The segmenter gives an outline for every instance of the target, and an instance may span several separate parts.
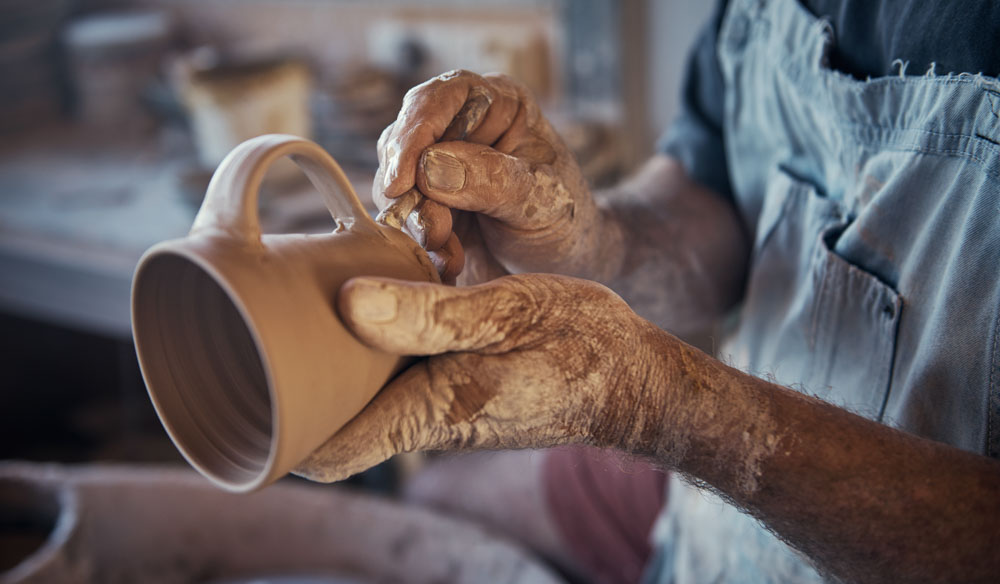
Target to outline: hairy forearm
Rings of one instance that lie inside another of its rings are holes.
[[[660,433],[650,427],[632,433],[632,439],[622,446],[709,484],[812,559],[820,569],[835,578],[850,582],[994,582],[1000,569],[1000,462],[892,429],[816,399],[742,373],[680,343],[663,342],[661,356],[662,371],[650,376],[643,400],[641,426],[659,423]]]
[[[620,242],[624,251],[608,277],[603,280],[626,300],[637,313],[664,328],[681,334],[701,329],[711,323],[733,305],[741,293],[749,251],[748,239],[735,209],[725,200],[688,178],[679,162],[658,154],[637,175],[617,188],[599,193],[597,198],[604,215],[605,230],[618,235],[606,236],[608,241]]]

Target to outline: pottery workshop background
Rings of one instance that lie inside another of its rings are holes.
[[[589,180],[598,186],[615,181],[652,151],[654,141],[676,110],[676,91],[686,48],[711,6],[698,1],[528,0],[398,0],[376,3],[357,0],[33,0],[0,2],[0,459],[69,462],[100,461],[181,461],[153,413],[138,371],[129,328],[129,283],[140,253],[153,243],[186,233],[216,163],[237,143],[259,133],[284,132],[312,137],[342,164],[364,200],[376,168],[375,140],[395,117],[406,89],[446,70],[503,71],[529,85],[578,157]],[[293,170],[276,168],[262,191],[261,214],[265,232],[306,232],[328,230],[331,222],[319,199]],[[358,479],[374,488],[391,490],[397,466],[387,464]]]

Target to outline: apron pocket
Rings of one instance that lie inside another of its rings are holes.
[[[896,291],[873,275],[846,261],[834,251],[834,245],[845,226],[833,225],[820,232],[815,252],[812,272],[814,296],[809,335],[812,341],[811,368],[804,383],[819,397],[871,419],[882,420],[890,384],[898,323],[903,306],[901,298]]]
[[[838,201],[824,196],[812,185],[779,168],[769,179],[755,241],[751,276],[736,330],[720,351],[721,356],[744,370],[819,397],[872,419],[881,419],[888,393],[899,318],[903,303],[896,291],[873,275],[844,260],[833,248],[842,231],[850,224]]]

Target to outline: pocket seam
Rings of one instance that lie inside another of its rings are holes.
[[[887,317],[891,319],[891,330],[887,331],[885,362],[886,369],[884,386],[880,388],[873,388],[881,397],[874,420],[882,422],[892,389],[899,326],[904,306],[904,299],[897,289],[876,275],[849,261],[836,252],[833,244],[827,241],[826,236],[830,229],[836,227],[826,227],[818,236],[816,251],[813,262],[813,274],[821,279],[817,293],[817,300],[814,304],[811,322],[810,338],[815,342],[819,322],[823,313],[831,304],[831,290],[838,286],[843,287],[853,278],[862,283],[870,282],[880,288],[880,294],[887,296],[892,303],[892,314]],[[881,311],[876,311],[875,318],[881,318]]]

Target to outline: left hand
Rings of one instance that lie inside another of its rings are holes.
[[[505,273],[554,272],[607,281],[619,266],[614,260],[623,254],[620,232],[609,230],[605,215],[597,205],[571,151],[548,122],[528,88],[508,76],[497,74],[480,75],[467,71],[450,71],[409,90],[397,120],[384,131],[378,142],[379,168],[372,191],[373,202],[382,210],[415,187],[425,197],[413,221],[407,220],[406,230],[425,247],[445,282],[450,282],[467,266],[469,271],[460,283],[478,283]],[[489,105],[478,124],[463,139],[439,142],[473,93],[489,97]]]
[[[365,343],[380,350],[407,355],[432,355],[415,363],[386,386],[363,411],[310,456],[295,472],[315,480],[330,482],[349,477],[402,452],[425,450],[538,448],[574,442],[616,446],[662,424],[662,396],[646,391],[646,380],[660,377],[652,371],[662,362],[664,344],[680,342],[636,315],[620,297],[597,283],[560,276],[533,274],[505,277],[476,286],[459,288],[375,278],[357,278],[346,283],[339,293],[338,306],[343,321]]]

